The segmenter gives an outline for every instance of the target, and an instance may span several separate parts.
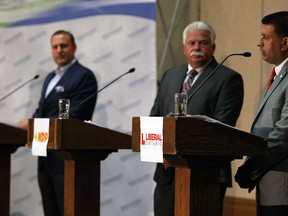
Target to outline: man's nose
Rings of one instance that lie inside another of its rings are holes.
[[[258,47],[262,47],[263,46],[263,42],[262,39],[260,39],[257,45]]]
[[[199,50],[201,48],[201,44],[197,42],[198,43],[195,43],[193,47],[195,50]]]
[[[60,46],[58,46],[56,50],[58,51],[56,52],[61,52],[62,51],[62,47]]]

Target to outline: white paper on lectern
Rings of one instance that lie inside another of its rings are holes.
[[[35,118],[34,121],[34,131],[32,145],[32,155],[39,156],[47,156],[47,146],[49,138],[49,122],[50,120],[46,118],[38,118],[40,119]]]
[[[140,117],[140,155],[141,161],[150,162],[154,162],[163,163],[163,117]]]

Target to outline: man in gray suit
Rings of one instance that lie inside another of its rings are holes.
[[[190,98],[188,102],[187,113],[194,114],[205,115],[218,120],[224,123],[234,126],[240,113],[243,101],[243,81],[240,74],[224,66],[219,67],[212,75],[212,73],[218,64],[213,56],[215,49],[215,31],[207,24],[201,21],[189,24],[183,31],[183,50],[187,60],[187,63],[171,69],[167,70],[162,78],[154,104],[151,110],[150,116],[165,116],[169,113],[174,111],[174,94],[183,91],[183,85],[189,77],[189,71],[196,71],[195,76],[190,89],[186,92]],[[174,168],[166,168],[161,164],[157,164],[154,179],[157,184],[155,189],[154,198],[154,208],[155,216],[174,216]],[[221,210],[222,208],[223,200],[227,186],[231,186],[231,170],[230,163],[227,163],[225,168],[221,170],[220,188],[221,196]]]
[[[273,67],[276,77],[272,76],[261,96],[260,102],[251,131],[252,133],[266,138],[268,142],[269,153],[261,157],[247,157],[243,165],[239,168],[234,178],[241,188],[248,188],[249,193],[257,185],[256,197],[257,199],[257,216],[288,216],[288,78],[287,74],[288,70],[288,11],[282,11],[265,16],[262,20],[262,28],[261,32],[262,36],[258,44],[264,61],[274,65]]]

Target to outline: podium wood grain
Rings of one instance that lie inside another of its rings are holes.
[[[220,190],[219,186],[220,174],[220,168],[234,159],[241,158],[246,155],[262,155],[268,152],[267,147],[267,142],[262,138],[221,123],[205,116],[198,116],[181,117],[163,117],[163,151],[165,163],[172,167],[175,167],[175,216],[198,216],[200,215],[219,216],[220,208]],[[132,122],[132,151],[140,152],[140,136],[141,132],[140,123],[140,117],[133,117]]]
[[[61,159],[65,160],[64,183],[64,216],[100,216],[100,175],[101,161],[106,159],[111,152],[116,152],[120,149],[131,149],[131,136],[126,134],[122,133],[98,126],[73,119],[50,119],[48,147],[47,145],[48,151],[54,151]],[[34,119],[29,119],[28,136],[28,146],[32,147],[34,124]]]

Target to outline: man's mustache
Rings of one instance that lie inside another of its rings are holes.
[[[200,51],[193,51],[190,53],[190,57],[195,56],[203,56],[204,58],[204,53]]]

